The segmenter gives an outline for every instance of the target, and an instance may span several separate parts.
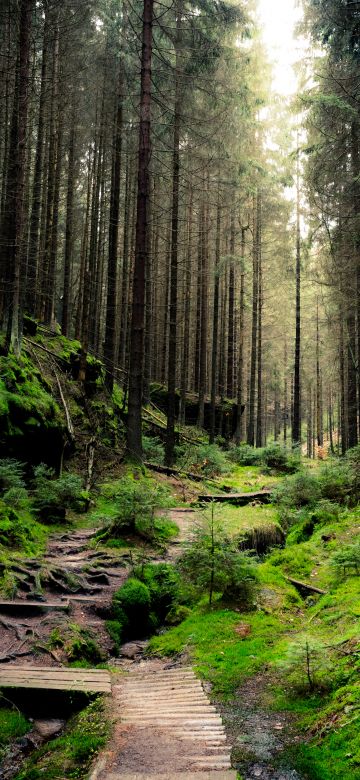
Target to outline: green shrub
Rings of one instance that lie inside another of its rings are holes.
[[[21,509],[15,509],[7,505],[4,501],[0,499],[0,544],[8,548],[21,550],[23,552],[31,554],[34,550],[33,545],[42,545],[44,538],[44,532],[40,525],[31,516],[28,512],[25,512]]]
[[[241,444],[241,445],[234,447],[230,449],[227,456],[229,460],[239,465],[244,466],[250,466],[262,464],[263,449],[259,448],[257,449],[246,444]]]
[[[360,540],[356,543],[351,545],[345,545],[335,552],[330,563],[338,570],[342,570],[344,577],[349,570],[351,570],[358,575],[360,574]]]
[[[272,496],[274,503],[278,504],[281,508],[286,508],[291,509],[306,506],[315,506],[321,497],[321,491],[319,481],[315,476],[305,471],[298,471],[300,472],[286,478],[274,491]]]
[[[135,578],[130,578],[116,592],[113,597],[113,614],[115,619],[121,623],[126,625],[126,634],[131,637],[136,637],[146,635],[149,625],[149,619],[151,604],[151,600],[150,591],[146,584]]]
[[[167,488],[150,479],[140,477],[136,475],[126,476],[114,483],[103,487],[102,492],[102,501],[105,518],[107,508],[112,519],[108,526],[98,534],[103,539],[116,538],[127,533],[138,534],[150,539],[155,538],[157,534],[156,521],[156,513],[161,509],[171,504],[170,494]]]
[[[31,509],[31,501],[28,494],[27,490],[23,487],[13,487],[5,491],[3,495],[3,500],[5,504],[15,509],[22,509],[30,511]]]
[[[330,461],[329,463],[323,464],[319,472],[318,480],[322,498],[337,502],[341,504],[347,504],[350,500],[353,504],[356,497],[352,495],[354,482],[350,467],[346,461],[342,462]]]
[[[202,526],[195,526],[191,541],[179,561],[180,569],[186,578],[198,589],[199,593],[207,593],[210,606],[216,593],[220,593],[226,601],[235,602],[245,609],[251,606],[256,582],[256,572],[254,562],[250,560],[246,552],[240,552],[236,540],[226,536],[220,522],[214,519],[214,507],[205,517]]]
[[[262,461],[268,468],[285,473],[292,474],[299,470],[301,463],[301,456],[299,450],[288,450],[284,447],[275,443],[264,448],[262,452]]]
[[[203,474],[206,478],[211,478],[229,472],[229,466],[225,453],[215,444],[208,444],[194,445],[184,444],[175,447],[176,456],[176,460],[180,468]]]
[[[334,666],[327,647],[315,637],[307,635],[298,635],[297,640],[289,644],[286,656],[279,664],[287,673],[289,682],[295,691],[312,693],[315,689],[330,689],[332,685],[332,674]]]
[[[82,503],[83,498],[82,489],[82,479],[78,475],[72,474],[63,474],[60,478],[55,478],[54,471],[43,464],[34,468],[33,494],[35,505],[38,510],[53,506],[59,506],[68,509],[79,509]]]
[[[105,655],[103,651],[98,645],[89,631],[78,626],[73,625],[72,628],[72,635],[64,645],[67,656],[70,661],[85,661],[92,664],[102,663],[105,659]]]
[[[124,627],[123,623],[118,620],[108,620],[105,625],[108,632],[109,636],[113,643],[113,650],[117,656],[118,655],[124,634]]]
[[[291,519],[291,529],[287,536],[287,544],[297,544],[309,540],[318,526],[330,524],[339,520],[341,509],[339,505],[327,500],[320,500],[313,509],[305,508],[292,514]]]
[[[151,437],[143,436],[142,440],[144,456],[146,461],[157,464],[162,465],[164,462],[164,446],[157,437]]]
[[[174,626],[181,624],[191,613],[191,609],[185,605],[181,604],[174,604],[171,608],[166,616],[165,621],[167,625]]]
[[[25,489],[25,484],[24,477],[25,465],[17,460],[10,458],[0,459],[0,493],[3,493],[11,489]]]
[[[137,578],[146,584],[150,592],[151,606],[151,610],[155,615],[158,621],[162,623],[174,603],[179,598],[180,584],[180,577],[178,572],[173,565],[164,563],[158,564],[148,564],[136,568],[134,573]]]

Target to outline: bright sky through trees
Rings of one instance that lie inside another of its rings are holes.
[[[298,0],[258,0],[258,12],[261,25],[263,29],[263,39],[267,47],[270,59],[273,64],[273,90],[284,95],[290,95],[296,91],[297,82],[293,67],[300,57],[303,50],[303,41],[295,37],[295,25],[301,18],[302,13]]]

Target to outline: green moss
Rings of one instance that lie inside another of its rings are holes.
[[[202,677],[212,682],[215,693],[226,698],[233,696],[237,687],[242,683],[245,678],[266,667],[273,661],[281,656],[285,641],[282,636],[285,630],[284,624],[277,616],[261,613],[241,615],[231,610],[218,610],[210,611],[199,607],[182,623],[160,636],[151,639],[149,649],[150,654],[170,656],[186,652]],[[241,638],[236,631],[236,627],[243,622],[250,626],[250,634],[246,639]]]
[[[69,780],[84,780],[88,775],[89,767],[95,756],[105,744],[110,732],[110,726],[107,720],[102,699],[98,698],[79,714],[73,717],[67,727],[65,734],[47,743],[33,753],[23,769],[15,776],[14,780],[58,780],[65,777]]]
[[[31,725],[27,719],[17,710],[6,707],[0,707],[0,758],[4,748],[13,740],[22,736],[31,729]]]

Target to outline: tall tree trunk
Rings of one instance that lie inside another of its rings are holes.
[[[257,414],[256,437],[256,446],[260,448],[263,443],[263,410],[262,367],[262,321],[263,299],[262,259],[261,238],[262,224],[261,195],[259,192],[258,199],[258,216],[257,220],[258,224],[257,228],[258,236],[258,275],[259,279],[258,288],[259,299],[258,306],[258,344],[257,367]]]
[[[247,227],[241,228],[241,265],[240,288],[240,307],[239,330],[239,347],[237,387],[237,422],[235,436],[235,442],[239,445],[242,439],[243,427],[243,416],[242,412],[244,393],[244,340],[245,318],[245,258],[246,236]]]
[[[63,335],[68,336],[71,316],[70,299],[71,282],[73,258],[74,234],[74,200],[75,178],[75,129],[76,115],[74,106],[72,114],[71,126],[69,142],[68,165],[67,190],[66,215],[65,241],[64,264],[63,298],[62,301],[62,317],[61,322]]]
[[[182,0],[177,0],[176,6],[175,79],[173,154],[172,191],[171,253],[170,284],[169,329],[168,364],[168,392],[167,427],[165,449],[165,462],[167,466],[171,466],[174,460],[175,432],[176,373],[177,357],[177,296],[178,274],[178,239],[180,151],[181,96],[180,91],[180,55],[181,33]]]
[[[44,4],[44,11],[45,16],[44,23],[40,93],[39,103],[38,126],[36,145],[33,182],[32,189],[32,203],[30,225],[26,295],[25,309],[31,315],[35,315],[37,280],[38,264],[40,249],[40,219],[41,213],[44,149],[45,123],[48,58],[49,16],[47,4]]]
[[[297,192],[296,225],[296,315],[294,364],[294,387],[293,410],[292,440],[294,445],[301,445],[301,397],[300,374],[301,350],[301,245],[300,222],[300,181],[299,154],[298,152],[297,167]]]
[[[187,248],[185,278],[185,295],[184,318],[183,346],[181,376],[180,407],[180,422],[185,425],[186,417],[186,393],[188,388],[189,358],[190,334],[191,293],[191,264],[192,242],[192,227],[193,205],[193,191],[191,186],[189,198],[188,223]]]
[[[22,285],[25,281],[21,277],[22,242],[24,223],[24,186],[25,182],[29,81],[31,24],[32,20],[33,0],[21,0],[19,10],[19,20],[17,70],[9,146],[5,204],[1,233],[4,256],[2,280],[0,279],[4,303],[2,310],[3,327],[6,331],[5,351],[13,350],[16,355],[20,354],[21,346],[22,314],[20,307],[22,295]]]
[[[144,0],[143,13],[140,106],[138,165],[138,182],[135,257],[131,330],[127,432],[127,451],[133,458],[142,459],[142,383],[143,361],[144,316],[145,290],[145,270],[147,262],[147,254],[149,250],[148,233],[148,209],[150,182],[150,150],[151,100],[151,72],[153,12],[154,0]]]
[[[235,270],[234,266],[235,258],[235,218],[234,209],[232,209],[230,219],[230,255],[229,278],[229,295],[228,318],[228,341],[227,364],[227,394],[228,398],[233,398],[234,394],[234,309],[235,287]]]
[[[126,169],[125,193],[124,216],[123,249],[122,284],[121,301],[121,320],[120,331],[119,354],[119,364],[124,371],[126,360],[127,326],[128,323],[129,293],[129,264],[130,259],[129,254],[129,242],[130,234],[129,227],[131,212],[131,204],[132,200],[131,195],[132,191],[131,176],[131,156],[129,150]]]
[[[212,352],[211,373],[211,407],[210,430],[209,443],[214,443],[216,432],[216,399],[217,377],[218,349],[219,313],[220,257],[221,237],[221,215],[220,192],[218,192],[217,214],[216,223],[215,256],[214,279],[213,312]]]
[[[321,380],[320,357],[320,344],[319,321],[319,306],[317,300],[316,338],[316,405],[317,427],[317,443],[318,447],[323,447],[323,435],[322,402],[322,385]]]
[[[200,237],[201,276],[201,318],[199,368],[199,387],[198,402],[199,406],[198,413],[198,427],[204,428],[204,415],[207,373],[207,335],[208,315],[207,304],[208,306],[207,293],[207,247],[208,225],[208,206],[203,203],[201,209],[203,213],[201,234]],[[204,183],[204,191],[205,189],[205,181]]]
[[[283,435],[284,443],[286,446],[287,440],[287,430],[288,408],[288,385],[287,362],[288,358],[287,353],[287,340],[285,337],[284,350],[284,402],[283,423],[284,427],[283,428]]]
[[[112,170],[110,200],[108,255],[107,283],[106,315],[104,345],[104,357],[106,369],[106,384],[110,391],[113,391],[116,340],[117,294],[117,266],[120,196],[121,155],[122,151],[122,123],[123,107],[122,84],[122,63],[118,77],[117,87],[113,142]]]
[[[259,270],[258,221],[258,210],[259,192],[253,201],[253,280],[252,303],[252,320],[251,343],[249,400],[248,430],[247,441],[251,446],[255,446],[255,404],[256,382],[257,333],[258,331],[258,303],[259,281]]]

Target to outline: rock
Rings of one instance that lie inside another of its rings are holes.
[[[65,724],[65,720],[55,719],[49,719],[47,720],[38,720],[34,721],[34,730],[42,737],[47,739],[59,733],[63,728]]]
[[[235,626],[235,631],[240,638],[243,639],[250,635],[251,633],[251,627],[249,624],[243,623],[239,623],[239,624]]]
[[[138,643],[134,642],[130,642],[123,645],[120,650],[120,656],[130,659],[133,659],[143,651],[145,643],[141,642]]]

